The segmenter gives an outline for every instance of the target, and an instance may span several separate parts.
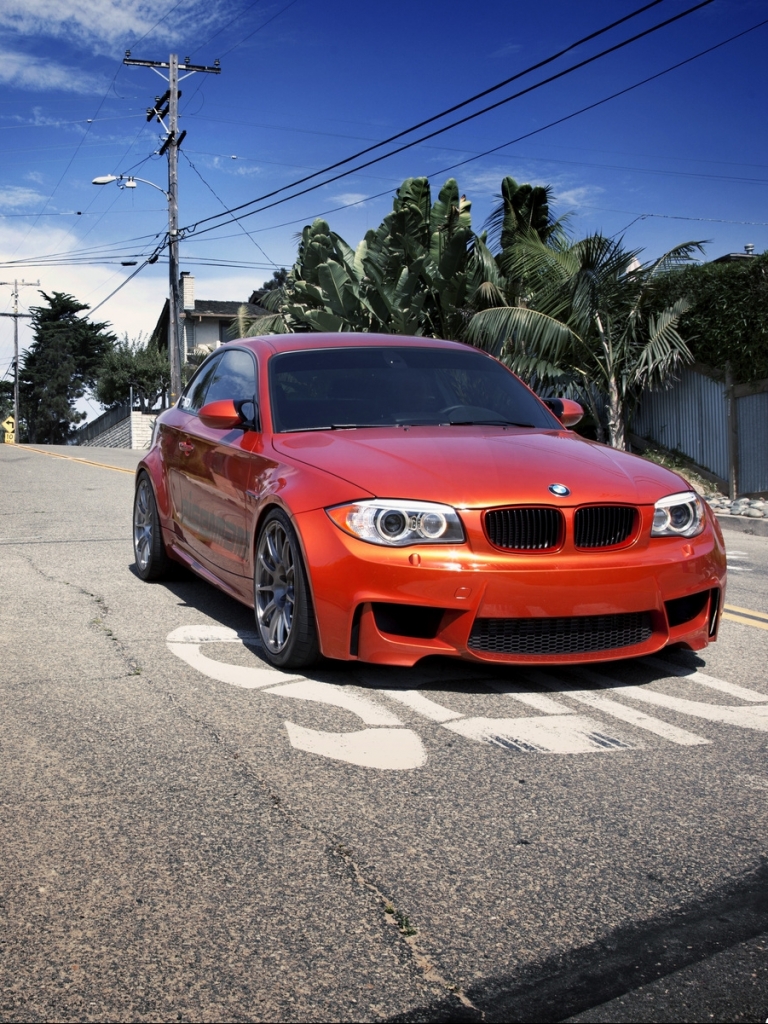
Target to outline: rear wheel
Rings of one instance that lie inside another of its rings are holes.
[[[133,515],[133,537],[135,560],[138,574],[145,581],[160,579],[168,573],[170,562],[163,542],[158,512],[153,490],[148,475],[141,472],[136,488]]]
[[[258,534],[254,573],[254,605],[256,620],[267,661],[278,668],[295,668],[306,667],[316,662],[319,656],[319,644],[313,607],[306,572],[296,534],[287,515],[277,508],[267,514]]]

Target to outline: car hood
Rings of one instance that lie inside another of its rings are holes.
[[[563,506],[594,502],[625,502],[650,505],[660,497],[688,489],[688,485],[676,474],[642,458],[586,440],[569,431],[539,431],[477,427],[437,427],[380,428],[274,435],[272,444],[283,459],[298,460],[348,481],[362,492],[381,497],[436,501],[462,507],[490,507],[513,503],[556,503]],[[556,482],[570,488],[570,497],[556,499],[547,488]]]

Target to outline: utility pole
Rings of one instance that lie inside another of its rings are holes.
[[[13,284],[13,313],[4,315],[13,317],[14,325],[14,410],[15,430],[18,436],[19,428],[19,361],[18,338],[18,323],[19,317],[29,317],[29,314],[20,314],[18,309],[19,301],[19,288],[28,286],[39,287],[41,281],[30,282],[14,280],[14,281],[0,282],[0,286]]]
[[[171,404],[175,404],[181,392],[181,369],[183,360],[179,286],[178,187],[178,150],[187,132],[178,133],[178,100],[181,94],[178,88],[180,81],[194,73],[208,73],[219,74],[221,70],[217,59],[212,66],[192,65],[188,56],[181,67],[185,73],[179,76],[180,68],[177,54],[171,54],[167,62],[132,59],[129,49],[123,61],[125,65],[150,67],[169,84],[165,95],[156,97],[153,106],[147,109],[147,122],[156,119],[165,130],[166,138],[159,152],[168,154],[168,222],[169,280],[169,328],[168,341],[171,382]],[[167,76],[160,69],[167,70]]]

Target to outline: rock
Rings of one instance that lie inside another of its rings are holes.
[[[765,514],[763,510],[753,507],[749,507],[743,514],[744,516],[754,518],[764,518]]]

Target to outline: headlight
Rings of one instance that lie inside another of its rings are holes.
[[[668,496],[656,501],[651,536],[668,536],[691,537],[700,533],[704,527],[704,509],[702,500],[694,492],[690,491]]]
[[[398,547],[426,543],[463,543],[464,532],[458,516],[452,507],[440,504],[414,501],[371,499],[326,509],[327,514],[342,530],[367,542],[381,545]]]

